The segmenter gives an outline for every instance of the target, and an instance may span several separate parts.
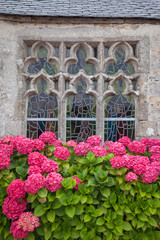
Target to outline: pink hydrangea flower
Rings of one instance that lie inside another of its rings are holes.
[[[153,147],[149,148],[149,152],[153,154],[160,154],[160,146],[151,146]]]
[[[56,147],[59,147],[63,146],[63,145],[61,140],[56,140],[51,144]]]
[[[56,136],[53,132],[45,131],[47,132],[42,133],[39,138],[41,140],[45,143],[50,143],[51,144],[55,141],[57,137]]]
[[[151,166],[156,170],[159,175],[160,175],[160,163],[158,162],[153,162],[149,165]]]
[[[10,157],[8,157],[5,153],[4,155],[3,151],[1,152],[0,150],[0,170],[2,170],[6,168],[9,168],[11,160]]]
[[[104,141],[103,147],[109,147],[112,143],[113,145],[113,141],[106,141],[105,143]]]
[[[26,209],[26,205],[27,205],[26,201],[24,198],[21,202],[19,199],[13,199],[9,197],[6,197],[4,200],[3,207],[3,211],[2,211],[7,217],[8,218],[14,220],[20,217],[20,216],[24,211]]]
[[[15,179],[17,180],[13,180],[7,188],[7,192],[10,198],[14,199],[17,198],[24,198],[25,196],[25,182],[20,179]]]
[[[33,140],[34,148],[36,150],[41,151],[45,148],[45,144],[42,140],[36,139]]]
[[[126,154],[126,149],[123,144],[118,142],[114,142],[114,143],[110,145],[108,149],[108,153],[112,153],[116,156],[122,156]]]
[[[148,166],[150,163],[150,161],[148,157],[140,156],[135,156],[134,160],[135,159],[134,163],[133,168],[132,168],[135,173],[139,175],[141,175],[145,172],[146,166]]]
[[[33,232],[34,230],[34,228],[36,228],[40,226],[39,219],[39,218],[34,216],[32,212],[24,212],[24,214],[23,212],[17,221],[17,224],[19,229],[23,229],[23,231]]]
[[[24,239],[28,236],[29,232],[30,231],[25,231],[21,228],[18,227],[17,221],[14,222],[13,221],[10,229],[10,233],[13,234],[14,239]]]
[[[52,160],[48,159],[46,159],[42,164],[41,168],[43,172],[57,172],[57,171],[59,168],[58,163]]]
[[[59,159],[63,160],[67,160],[70,155],[70,152],[67,148],[63,147],[56,147],[56,149],[54,151],[54,156],[58,158]]]
[[[129,170],[129,169],[133,169],[133,167],[136,161],[136,156],[128,155],[123,155],[122,157],[125,163],[125,167]]]
[[[94,146],[91,150],[95,155],[95,157],[99,157],[106,156],[107,155],[107,151],[104,147],[100,146]]]
[[[84,184],[84,182],[80,181],[78,177],[76,176],[74,176],[71,178],[76,180],[76,186],[73,188],[79,191],[78,185],[80,184]]]
[[[34,148],[34,141],[31,139],[27,138],[23,138],[23,139],[17,141],[16,148],[17,146],[17,150],[20,154],[24,154],[25,155],[32,152]]]
[[[150,139],[146,138],[144,138],[139,141],[147,147],[151,147],[152,145]]]
[[[124,136],[118,140],[118,142],[123,144],[123,145],[127,147],[129,144],[130,143],[131,143],[130,137],[129,139],[127,136]]]
[[[29,165],[28,174],[28,175],[40,173],[41,174],[43,174],[42,169],[36,165],[31,165],[30,167]]]
[[[142,143],[137,141],[132,141],[128,146],[128,147],[130,151],[130,152],[140,154],[144,154],[146,150],[146,146]]]
[[[45,187],[48,191],[55,192],[59,189],[62,188],[61,180],[62,181],[64,180],[62,176],[61,175],[61,174],[54,172],[52,172],[48,174],[46,178]]]
[[[160,154],[152,154],[150,157],[151,162],[156,162],[154,161],[160,162]]]
[[[28,159],[26,160],[28,160],[28,164],[31,165],[36,165],[40,167],[41,167],[42,164],[46,159],[47,158],[38,152],[33,152],[28,155]]]
[[[43,188],[45,184],[45,178],[39,173],[35,174],[33,174],[29,176],[28,177],[25,183],[25,190],[27,193],[31,193],[33,194],[37,193],[39,189]]]
[[[70,147],[73,147],[77,145],[77,142],[73,141],[74,140],[70,140],[66,142],[66,145]]]
[[[101,142],[102,141],[100,137],[95,135],[93,135],[89,137],[88,138],[86,141],[88,143],[92,146],[100,146]]]
[[[160,146],[160,140],[156,139],[157,138],[153,138],[151,139],[150,140],[150,146]]]
[[[128,172],[126,176],[126,180],[132,182],[133,180],[137,181],[138,179],[137,175],[136,174],[132,172]]]
[[[92,148],[90,144],[82,142],[81,142],[75,146],[74,149],[76,155],[79,156],[81,155],[86,156],[89,151],[91,151]]]
[[[113,168],[118,168],[116,169],[120,168],[125,167],[125,161],[122,157],[118,156],[113,157],[115,158],[110,159],[111,164]]]
[[[146,165],[145,172],[144,171],[142,179],[143,181],[143,182],[148,184],[149,183],[155,182],[158,178],[158,172],[155,166],[154,168],[153,165],[148,165],[147,167]]]
[[[0,144],[10,144],[12,139],[13,139],[13,136],[5,136],[1,139],[0,140]]]
[[[13,151],[14,149],[12,145],[2,144],[0,144],[0,154],[4,154],[8,156],[9,158],[13,153]]]
[[[22,135],[18,135],[14,137],[11,139],[11,146],[12,144],[13,148],[17,148],[17,144],[21,141],[22,141],[27,138]]]

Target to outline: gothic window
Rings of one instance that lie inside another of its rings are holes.
[[[31,138],[37,138],[43,131],[51,131],[55,132],[58,138],[64,141],[72,139],[78,142],[85,141],[89,136],[97,134],[102,137],[103,141],[110,140],[116,141],[123,136],[127,136],[134,140],[135,136],[135,125],[136,113],[135,100],[138,95],[137,87],[137,83],[139,76],[139,62],[135,53],[136,43],[129,44],[128,42],[105,43],[103,39],[98,42],[79,42],[73,43],[73,41],[49,42],[36,42],[32,41],[33,44],[28,48],[28,56],[25,60],[24,65],[24,76],[26,80],[27,89],[25,97],[27,98],[27,136]]]

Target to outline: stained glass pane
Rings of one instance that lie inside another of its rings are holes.
[[[97,134],[96,133],[96,99],[88,94],[85,93],[87,87],[86,83],[82,80],[80,80],[77,84],[76,88],[77,90],[77,94],[75,95],[70,95],[67,100],[67,116],[66,120],[67,120],[66,124],[67,132],[67,141],[71,139],[76,141],[78,142],[85,141],[89,136]]]
[[[77,74],[81,68],[82,69],[86,72],[87,75],[92,75],[96,73],[96,69],[94,65],[89,63],[86,63],[87,53],[85,49],[83,48],[79,48],[76,53],[78,61],[76,64],[71,64],[68,68],[68,73],[73,74]]]
[[[110,63],[106,68],[106,74],[111,75],[117,74],[118,70],[122,70],[126,75],[131,75],[135,73],[135,70],[132,64],[127,63],[123,62],[125,61],[125,51],[121,48],[119,48],[115,53],[116,63]]]
[[[115,82],[114,86],[113,86],[116,93],[117,94],[113,96],[109,96],[105,101],[105,130],[104,134],[105,136],[105,141],[108,140],[116,141],[123,136],[127,136],[131,138],[132,140],[134,139],[135,131],[135,102],[133,97],[125,95],[123,95],[124,92],[126,87],[124,82],[120,79],[119,80]]]
[[[27,133],[28,137],[37,138],[38,138],[41,133],[47,131],[51,131],[55,133],[56,135],[58,132],[58,103],[56,97],[48,95],[46,92],[48,88],[47,82],[43,80],[42,80],[37,83],[38,94],[36,95],[30,96],[28,100],[28,106],[27,123],[28,121],[27,128]]]
[[[50,75],[54,75],[58,72],[58,68],[55,63],[54,63],[50,61],[50,63],[47,59],[48,55],[48,50],[43,46],[39,48],[37,54],[38,58],[38,62],[32,62],[28,67],[28,72],[32,74],[36,74],[43,68],[46,72],[46,73]]]

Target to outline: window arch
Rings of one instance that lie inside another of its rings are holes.
[[[107,97],[104,102],[104,117],[105,115],[104,124],[104,140],[107,141],[116,141],[120,138],[124,136],[127,136],[133,140],[135,137],[135,102],[133,97],[124,94],[126,88],[126,84],[125,83],[122,79],[117,79],[119,80],[116,80],[113,86],[115,93],[115,95]]]
[[[89,136],[97,134],[96,133],[96,98],[88,94],[86,94],[87,85],[85,81],[83,80],[79,80],[76,85],[77,94],[68,96],[67,100],[66,127],[66,140],[70,140],[70,139],[74,140],[78,142],[85,141]]]
[[[41,80],[37,82],[37,86],[38,94],[36,95],[32,95],[28,97],[28,101],[27,120],[27,137],[32,138],[37,138],[41,135],[40,134],[46,131],[50,131],[56,133],[54,134],[58,135],[58,103],[56,97],[48,94],[47,93],[48,84],[45,80]]]

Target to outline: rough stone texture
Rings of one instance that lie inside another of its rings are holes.
[[[0,13],[9,14],[23,15],[46,16],[50,16],[85,17],[93,17],[124,18],[147,18],[160,19],[160,7],[159,0],[137,0],[133,1],[125,0],[120,0],[122,1],[116,0],[112,1],[108,0],[80,0],[76,1],[70,0],[27,0],[1,0]]]
[[[49,24],[36,23],[22,23],[7,21],[1,21],[0,24],[0,86],[0,108],[1,112],[0,119],[0,137],[9,134],[15,135],[20,134],[26,134],[26,118],[27,98],[25,97],[26,89],[26,82],[24,77],[22,68],[24,59],[27,57],[26,52],[27,44],[25,43],[31,40],[36,41],[40,40],[42,41],[65,42],[69,41],[74,43],[78,41],[91,42],[100,42],[105,43],[112,42],[125,41],[130,43],[137,42],[137,57],[140,63],[140,75],[138,79],[138,85],[139,97],[135,97],[136,101],[136,138],[149,137],[149,138],[156,137],[160,138],[160,53],[160,25],[151,23],[141,24],[124,23],[116,24],[110,23],[106,24],[71,24],[69,21],[64,24],[57,24],[53,23]],[[101,120],[98,127],[97,125],[97,134],[101,134],[103,125]],[[65,128],[61,128],[60,137],[64,138],[64,133]],[[60,113],[63,119],[65,113],[63,107],[61,113]],[[60,123],[63,124],[62,118]],[[63,99],[63,104],[66,102]],[[103,106],[101,111],[103,112]]]

